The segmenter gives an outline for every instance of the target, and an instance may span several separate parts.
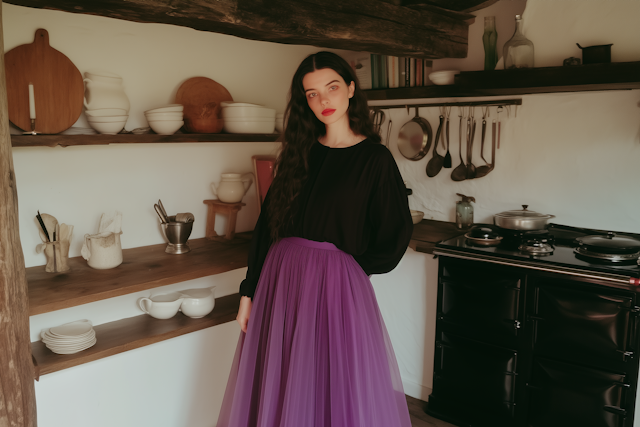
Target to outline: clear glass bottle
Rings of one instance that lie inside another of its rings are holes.
[[[475,198],[458,193],[455,193],[463,199],[456,202],[456,223],[458,228],[468,228],[472,226],[474,222],[473,214],[474,210],[473,206],[470,202],[475,202]]]
[[[525,37],[522,31],[522,15],[516,15],[516,28],[513,36],[509,41],[505,43],[503,50],[504,66],[505,69],[523,68],[534,68],[534,47],[532,42]]]
[[[484,70],[494,70],[498,61],[497,44],[497,33],[495,25],[495,16],[486,16],[484,19],[484,25],[483,44],[485,53]]]

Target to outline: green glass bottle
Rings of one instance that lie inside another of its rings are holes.
[[[498,37],[495,24],[495,16],[488,16],[484,18],[484,27],[483,42],[485,54],[484,70],[494,70],[498,61],[497,44],[497,37]]]

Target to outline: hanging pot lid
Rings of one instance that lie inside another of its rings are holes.
[[[505,211],[494,215],[495,217],[504,218],[514,218],[545,219],[550,219],[556,216],[548,214],[543,214],[533,211],[527,209],[528,205],[522,205],[523,209],[519,210],[515,210]]]
[[[594,235],[576,238],[576,240],[580,246],[580,247],[593,253],[610,254],[635,254],[640,252],[640,240],[629,236],[621,235],[617,235],[610,231],[607,235]]]

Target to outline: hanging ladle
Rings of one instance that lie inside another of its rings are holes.
[[[427,164],[426,168],[426,172],[427,176],[432,177],[436,176],[442,168],[444,160],[444,157],[437,153],[437,149],[444,123],[445,116],[443,114],[442,107],[441,109],[441,113],[439,117],[439,125],[436,134],[435,139],[435,143],[433,149],[433,153],[432,157]]]
[[[451,175],[452,181],[462,181],[466,179],[467,173],[467,168],[463,161],[462,152],[462,132],[463,114],[462,107],[460,107],[460,113],[459,118],[460,116],[459,129],[459,150],[460,164],[452,171]]]
[[[481,135],[481,146],[480,155],[481,159],[485,162],[485,165],[476,168],[476,179],[487,175],[491,171],[493,167],[484,157],[484,145],[485,141],[486,131],[487,124],[486,119],[489,115],[489,107],[485,107],[483,110],[482,126]]]
[[[466,179],[474,179],[476,176],[476,167],[472,164],[473,145],[475,136],[476,124],[474,115],[475,109],[474,107],[470,107],[469,112],[467,136],[467,170]]]
[[[451,107],[444,107],[446,122],[445,128],[446,134],[446,140],[447,150],[443,162],[443,168],[452,168],[452,160],[451,155],[449,150],[450,146],[449,130],[450,128],[449,123],[450,125],[450,115]]]
[[[494,169],[495,165],[495,161],[496,139],[496,120],[494,119],[492,123],[492,162],[482,166],[478,167],[476,171],[476,177],[481,177],[485,176]],[[484,126],[484,119],[483,121],[483,128]],[[484,130],[483,135],[484,137]]]

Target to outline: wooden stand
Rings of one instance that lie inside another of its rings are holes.
[[[227,240],[233,240],[235,236],[235,229],[238,211],[246,204],[244,203],[225,203],[218,200],[204,200],[203,203],[208,205],[208,210],[206,226],[205,237],[210,240],[219,240],[221,236],[218,235],[215,231],[215,218],[217,213],[228,215],[228,221],[225,232],[224,239]]]

